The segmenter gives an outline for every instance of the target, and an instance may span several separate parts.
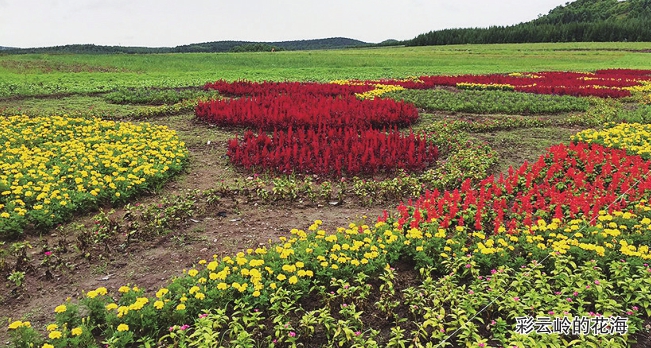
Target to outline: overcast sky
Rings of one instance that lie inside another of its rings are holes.
[[[38,47],[71,44],[89,44],[157,47],[170,47],[185,44],[226,40],[263,41],[280,41],[337,37],[346,37],[374,43],[390,39],[408,39],[432,30],[463,27],[484,27],[492,25],[509,25],[531,20],[557,6],[563,4],[568,0],[317,0],[66,0],[0,0],[0,46],[21,47]]]

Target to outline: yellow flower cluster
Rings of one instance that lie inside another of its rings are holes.
[[[651,81],[635,81],[641,84],[640,85],[625,87],[622,89],[631,91],[633,93],[650,93],[651,91]]]
[[[92,299],[100,295],[102,296],[107,294],[107,289],[104,287],[100,287],[95,290],[93,290],[89,291],[86,295],[87,297]]]
[[[475,239],[475,246],[469,248],[474,252],[485,254],[492,254],[507,250],[513,251],[518,245],[522,247],[527,245],[554,254],[566,254],[573,248],[592,253],[597,257],[604,257],[607,252],[619,252],[623,256],[636,257],[646,260],[651,260],[651,253],[648,245],[636,245],[630,241],[635,239],[630,237],[637,235],[651,233],[651,219],[641,216],[642,212],[648,214],[651,208],[642,202],[635,207],[636,213],[616,211],[611,214],[600,210],[596,225],[592,226],[587,219],[575,219],[565,222],[555,218],[549,223],[539,219],[536,224],[524,230],[518,231],[513,235],[498,234],[486,237],[482,232],[475,232],[471,234]]]
[[[401,86],[388,84],[374,84],[374,89],[364,93],[356,93],[356,97],[360,99],[373,99],[381,96],[387,93],[392,92],[404,90],[405,88]]]
[[[15,321],[11,323],[10,323],[8,327],[9,330],[16,330],[21,327],[31,328],[31,323],[28,321]]]
[[[361,93],[356,93],[355,96],[359,99],[373,99],[387,93],[391,92],[404,90],[405,88],[401,86],[392,84],[378,83],[373,83],[374,89],[367,92]],[[343,85],[366,85],[369,83],[356,80],[335,80],[330,82],[331,83]],[[423,82],[412,77],[399,81],[410,81]]]
[[[541,76],[531,73],[523,73],[516,72],[508,74],[508,76],[516,77],[531,78],[542,78]]]
[[[175,132],[165,127],[144,123],[138,124],[91,119],[56,116],[48,117],[0,116],[0,233],[19,232],[23,226],[31,222],[39,226],[50,226],[62,221],[73,211],[95,206],[101,202],[109,202],[132,195],[152,182],[166,178],[171,173],[180,170],[188,155],[183,142],[179,140]]]
[[[624,149],[632,153],[637,154],[647,159],[651,157],[651,125],[635,123],[623,123],[615,125],[609,124],[604,130],[595,130],[591,129],[580,132],[573,136],[571,140],[589,143],[597,143],[608,147]]]

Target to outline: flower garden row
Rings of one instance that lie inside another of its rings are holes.
[[[127,285],[114,294],[100,288],[87,292],[79,304],[68,302],[55,308],[55,321],[48,326],[47,338],[41,338],[28,322],[17,320],[9,325],[15,344],[30,342],[48,347],[86,346],[95,334],[114,347],[157,340],[170,344],[216,345],[261,344],[285,347],[308,341],[316,334],[323,335],[328,342],[351,346],[389,346],[402,342],[441,342],[458,330],[462,331],[453,341],[463,346],[522,345],[534,339],[515,334],[511,326],[516,316],[530,315],[567,316],[621,315],[630,319],[631,334],[641,329],[642,320],[651,316],[649,231],[651,226],[649,163],[637,155],[651,148],[650,140],[634,136],[651,130],[649,126],[635,124],[609,127],[602,131],[586,131],[576,135],[577,140],[615,144],[623,149],[583,143],[553,147],[537,162],[511,171],[509,176],[485,181],[474,188],[466,184],[459,190],[430,193],[408,206],[400,206],[398,219],[386,216],[373,226],[352,224],[331,234],[321,229],[318,220],[305,231],[296,229],[279,243],[214,260],[204,260],[152,296],[146,296],[141,289]],[[408,304],[409,318],[423,329],[410,332],[396,323],[385,337],[359,311],[379,310],[399,324],[401,318],[392,316],[403,301]],[[418,267],[430,268],[423,275],[423,285],[396,293],[395,275],[387,266],[410,259]],[[579,341],[625,348],[631,338],[630,334],[574,338]],[[562,335],[537,336],[542,342],[570,345]],[[480,316],[475,320],[459,320],[459,306]],[[319,301],[315,309],[303,308],[300,300],[308,296]],[[490,315],[478,310],[497,298]],[[434,280],[431,274],[451,274]],[[487,332],[477,329],[490,321]],[[370,281],[366,276],[378,276],[379,282]],[[469,287],[457,286],[463,280]]]
[[[371,129],[363,130],[324,127],[317,130],[299,128],[295,131],[290,127],[287,132],[274,132],[272,137],[261,131],[256,135],[248,130],[241,141],[237,138],[230,140],[227,154],[233,162],[240,164],[246,168],[273,168],[281,173],[334,174],[341,177],[344,168],[348,175],[370,175],[400,169],[411,171],[421,171],[435,163],[438,157],[438,148],[423,137],[411,133],[405,137],[396,128],[388,132]]]
[[[484,75],[436,76],[422,76],[415,80],[403,81],[382,81],[382,83],[395,84],[408,89],[429,89],[439,86],[452,86],[464,89],[486,89],[509,90],[529,93],[619,98],[631,96],[631,92],[647,93],[651,92],[651,71],[647,70],[613,69],[598,70],[594,73],[574,72],[553,72],[498,74]]]
[[[0,118],[0,228],[0,233],[3,237],[21,233],[31,225],[35,228],[48,228],[65,221],[75,212],[87,210],[103,204],[126,200],[140,192],[165,180],[182,169],[187,157],[187,151],[175,132],[166,128],[145,123],[136,124],[82,118],[9,116]]]

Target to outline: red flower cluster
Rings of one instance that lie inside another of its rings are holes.
[[[530,226],[539,218],[545,219],[583,216],[589,219],[595,218],[600,210],[622,210],[627,208],[628,202],[636,201],[647,196],[651,190],[651,177],[646,176],[651,164],[636,155],[629,155],[623,150],[613,149],[594,144],[579,144],[553,146],[533,164],[526,163],[517,170],[510,168],[508,176],[490,177],[480,182],[478,186],[472,188],[469,180],[463,183],[461,189],[441,192],[437,191],[429,192],[416,201],[398,206],[400,225],[415,227],[424,222],[437,222],[442,227],[471,225],[477,230],[492,230],[496,232],[502,226],[512,233],[519,226]]]
[[[332,127],[346,127],[377,128],[399,126],[407,126],[418,120],[418,110],[411,104],[388,99],[359,100],[351,95],[336,97],[317,95],[308,92],[304,93],[293,92],[289,94],[264,94],[234,99],[213,100],[199,103],[195,110],[197,117],[202,120],[222,126],[243,126],[262,130],[285,129],[292,127],[315,127],[321,124],[326,124]]]
[[[249,169],[253,167],[264,168],[272,168],[285,173],[298,172],[325,175],[335,174],[340,176],[345,173],[346,175],[373,174],[392,171],[399,168],[411,171],[422,170],[435,162],[438,157],[438,149],[433,144],[428,144],[425,138],[410,132],[409,136],[404,136],[395,128],[388,132],[371,129],[328,127],[322,125],[317,128],[289,128],[287,132],[275,131],[272,137],[261,131],[257,135],[250,131],[245,132],[242,142],[236,138],[229,141],[228,155],[232,161]]]
[[[651,70],[613,69],[597,70],[594,74],[575,72],[543,72],[531,74],[511,75],[492,74],[486,75],[433,76],[422,76],[418,80],[398,81],[382,81],[386,83],[399,85],[409,89],[429,89],[438,86],[455,86],[460,83],[511,85],[517,91],[530,93],[581,96],[590,96],[618,98],[630,96],[630,91],[621,88],[641,85],[640,81],[651,81]]]
[[[280,94],[326,96],[334,97],[348,95],[353,95],[356,93],[363,93],[374,89],[373,85],[368,84],[360,85],[346,85],[331,83],[288,82],[263,82],[259,83],[247,81],[242,81],[228,82],[224,80],[220,80],[212,83],[208,83],[203,87],[207,90],[217,90],[220,94],[233,97],[246,96],[254,96],[271,95],[276,96]]]

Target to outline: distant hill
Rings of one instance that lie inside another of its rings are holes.
[[[369,44],[358,40],[338,37],[333,38],[306,40],[270,42],[228,41],[220,41],[200,43],[170,47],[151,48],[147,47],[105,46],[100,45],[86,44],[80,44],[37,48],[7,49],[2,53],[15,54],[42,53],[103,54],[112,54],[123,53],[127,54],[168,53],[179,53],[202,52],[210,53],[221,52],[241,52],[281,50],[305,50],[334,49],[364,46]]]
[[[422,34],[404,43],[409,46],[460,44],[517,43],[550,42],[600,42],[623,41],[651,41],[651,0],[577,0],[554,8],[548,14],[531,21],[509,26],[494,26],[487,28],[446,29]]]
[[[0,50],[6,50],[13,49],[12,47],[8,47],[0,46]]]

